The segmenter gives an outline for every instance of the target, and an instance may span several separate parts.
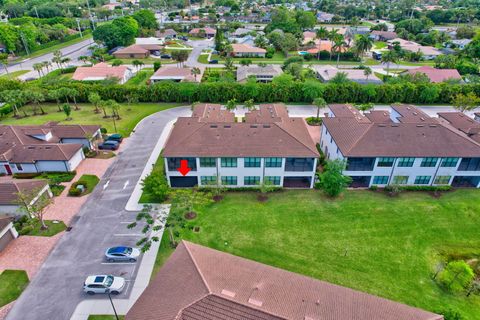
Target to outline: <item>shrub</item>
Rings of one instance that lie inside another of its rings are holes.
[[[475,277],[474,273],[472,269],[465,261],[461,260],[456,260],[448,263],[444,270],[440,272],[437,278],[439,283],[447,290],[451,292],[461,292],[465,290],[471,283]]]
[[[159,61],[155,61],[153,65],[154,72],[155,71],[157,71],[161,66],[161,62]]]
[[[348,185],[351,181],[351,178],[342,174],[346,164],[345,161],[339,160],[334,160],[332,161],[327,161],[324,172],[319,176],[320,181],[318,185],[327,195],[331,197],[335,197],[339,195]]]
[[[394,191],[395,188],[399,191],[440,191],[438,192],[445,191],[443,192],[449,191],[453,188],[452,187],[448,185],[442,186],[423,186],[419,185],[417,186],[407,185],[409,186],[389,185],[391,186],[386,186],[384,189],[385,191],[390,192]]]
[[[69,67],[61,69],[61,74],[74,73],[76,71],[77,67],[76,66],[73,66]]]
[[[100,129],[101,134],[107,134],[107,129],[103,127],[101,128]]]
[[[309,125],[314,126],[319,126],[321,125],[323,121],[322,118],[313,117],[310,117],[306,118],[306,121]]]
[[[122,65],[123,61],[122,63],[122,60],[118,59],[116,59],[112,61],[112,66],[118,66]]]
[[[152,173],[145,178],[142,182],[143,187],[143,191],[149,193],[154,197],[156,201],[161,202],[165,201],[168,197],[169,187],[166,178],[160,170],[153,171]]]
[[[85,188],[86,191],[86,184],[84,181],[80,181],[80,180],[78,181],[73,183],[70,188],[68,192],[68,195],[71,196],[79,196],[82,194],[82,190],[78,188],[76,188],[80,185],[83,185]]]
[[[464,320],[464,318],[461,313],[460,313],[456,310],[449,308],[445,308],[447,309],[441,309],[433,311],[438,314],[440,314],[444,316],[444,320]]]
[[[40,173],[14,173],[13,176],[13,178],[20,179],[31,179],[40,176]]]

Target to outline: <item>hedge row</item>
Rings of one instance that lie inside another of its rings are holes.
[[[42,85],[44,89],[51,90],[63,87],[76,88],[80,94],[76,101],[87,102],[89,92],[98,92],[103,99],[113,99],[119,102],[125,102],[129,96],[134,96],[141,102],[176,102],[189,103],[197,101],[202,102],[225,102],[231,99],[236,99],[239,103],[253,98],[255,102],[306,102],[311,103],[314,98],[321,96],[329,103],[343,103],[347,102],[356,103],[380,103],[387,104],[396,102],[420,104],[449,103],[456,94],[473,92],[480,96],[480,84],[473,84],[455,85],[444,83],[415,84],[411,83],[399,84],[361,85],[356,83],[338,84],[327,84],[316,81],[308,81],[304,82],[270,83],[243,83],[229,82],[205,83],[185,83],[163,82],[148,86],[112,85],[106,85],[98,82],[92,83],[72,82]],[[0,92],[4,90],[19,89],[40,85],[37,83],[21,83],[17,81],[5,80],[0,80]]]

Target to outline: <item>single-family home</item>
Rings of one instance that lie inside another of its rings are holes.
[[[123,84],[130,79],[133,75],[132,71],[129,67],[121,65],[122,66],[111,66],[106,63],[102,62],[97,64],[90,67],[83,66],[76,69],[72,77],[73,80],[82,81],[99,81],[104,80],[109,78],[113,78],[118,79],[118,83]]]
[[[252,30],[245,28],[237,28],[231,35],[234,37],[241,37],[248,34],[252,32]]]
[[[328,40],[321,40],[317,39],[313,41],[315,41],[315,45],[314,47],[307,50],[309,54],[315,55],[322,51],[332,52],[332,47],[333,49],[334,44],[332,41]],[[342,46],[334,50],[336,52],[340,51],[341,52],[345,52],[349,49],[345,46]]]
[[[341,159],[346,161],[346,167],[343,173],[352,178],[352,187],[362,187],[396,185],[404,185],[433,186],[450,185],[454,187],[480,187],[480,144],[465,133],[445,121],[428,115],[414,106],[397,104],[391,107],[391,111],[373,111],[363,114],[350,105],[330,105],[328,115],[323,119],[320,146],[327,159]],[[448,119],[443,114],[442,119]]]
[[[465,47],[473,40],[469,39],[453,39],[455,40],[451,40],[446,43],[446,45],[450,47],[453,46],[461,50],[465,49]]]
[[[179,117],[172,130],[166,143],[162,154],[165,159],[165,166],[168,182],[171,187],[209,186],[218,183],[228,187],[257,187],[263,183],[270,183],[277,186],[300,188],[312,188],[319,154],[308,131],[305,120],[301,118],[289,117],[284,104],[270,104],[260,105],[258,110],[247,112],[243,121],[235,121],[235,114],[216,104],[201,104],[196,106],[191,117]],[[191,171],[184,177],[178,170],[184,159]]]
[[[443,316],[390,300],[281,269],[186,241],[181,241],[175,250],[127,313],[125,320],[167,320],[178,319],[184,320],[203,319],[218,320],[222,319],[263,320],[314,320],[318,319],[341,320],[353,319],[360,320],[397,320],[401,319],[430,320],[443,320]]]
[[[398,43],[400,47],[404,50],[412,52],[421,52],[423,56],[423,59],[428,60],[432,60],[436,58],[438,56],[443,54],[441,51],[431,46],[423,46],[415,42],[406,40],[400,38],[396,38],[388,41],[387,40],[389,49],[392,49],[396,42],[397,43]]]
[[[362,84],[381,84],[384,82],[374,74],[366,75],[365,70],[361,69],[339,69],[333,66],[329,65],[314,65],[312,67],[316,74],[317,78],[323,82],[328,82],[332,80],[338,73],[345,73],[348,79],[348,80]]]
[[[209,27],[206,27],[202,28],[194,28],[188,33],[192,36],[199,37],[211,38],[215,37],[216,31],[216,29]]]
[[[383,31],[375,30],[370,33],[370,36],[373,40],[378,41],[385,41],[392,40],[398,37],[396,32],[390,31]]]
[[[48,185],[48,181],[40,179],[10,179],[0,181],[0,216],[16,216],[23,215],[27,212],[22,211],[22,206],[19,199],[18,194],[23,194],[22,201],[26,200],[28,206],[34,205],[38,200],[42,196],[53,198],[53,194]]]
[[[168,66],[163,66],[156,71],[150,78],[151,83],[163,81],[186,82],[201,82],[202,76],[203,76],[204,68],[197,68],[200,73],[195,75],[193,68],[184,67]]]
[[[316,38],[316,32],[310,31],[307,31],[303,32],[303,44],[307,44],[314,41]]]
[[[462,77],[456,69],[437,69],[430,66],[423,66],[414,69],[410,69],[404,72],[404,73],[412,75],[419,73],[424,74],[429,78],[431,82],[436,83],[443,82],[451,79],[462,80]]]
[[[263,82],[261,83],[271,82],[273,78],[283,73],[283,71],[280,65],[269,64],[265,66],[252,65],[248,66],[239,66],[237,69],[237,82],[246,82],[249,77],[255,77],[257,82]]]
[[[332,20],[334,16],[334,14],[323,12],[318,12],[317,15],[317,21],[321,23],[330,23]]]
[[[0,252],[7,247],[8,244],[12,241],[18,237],[18,233],[15,228],[13,224],[13,218],[11,217],[4,216],[0,216]]]
[[[177,33],[174,29],[166,29],[162,31],[156,31],[156,37],[165,41],[165,40],[176,39],[178,34]]]
[[[141,39],[137,39],[141,42],[118,50],[113,53],[113,56],[118,59],[143,59],[148,57],[153,54],[159,55],[162,48],[161,44],[155,43],[142,43]],[[146,38],[141,38],[144,39]]]
[[[10,175],[16,173],[54,172],[73,171],[85,157],[83,148],[92,148],[92,141],[101,138],[100,127],[95,125],[60,125],[53,123],[48,123],[44,125],[34,126],[0,126],[0,173]]]
[[[231,55],[235,57],[265,57],[265,55],[267,51],[265,49],[253,46],[248,44],[243,43],[245,44],[233,43],[235,44],[231,44],[232,50]]]

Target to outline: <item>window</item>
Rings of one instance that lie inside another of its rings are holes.
[[[458,168],[458,171],[476,171],[480,170],[480,158],[462,158],[462,159]]]
[[[237,158],[221,158],[221,167],[237,167]]]
[[[247,157],[249,158],[244,158],[244,167],[260,167],[261,165],[261,158],[253,157]]]
[[[200,158],[200,167],[216,167],[216,158]]]
[[[21,164],[17,163],[16,166],[17,170],[19,171],[23,171],[23,168]]]
[[[380,167],[392,167],[394,162],[394,158],[390,157],[385,157],[383,158],[379,158],[378,161],[377,166]]]
[[[449,157],[451,158],[443,158],[441,162],[441,167],[456,167],[456,166],[458,162],[459,158],[455,158]]]
[[[204,185],[213,185],[217,184],[217,177],[215,176],[201,176],[201,184]]]
[[[435,179],[434,184],[441,185],[445,185],[449,184],[451,177],[452,176],[437,176]]]
[[[375,176],[374,175],[373,184],[378,185],[384,185],[388,184],[388,182],[389,176]]]
[[[414,162],[415,158],[407,157],[408,158],[403,157],[405,158],[400,158],[399,157],[397,166],[400,167],[412,167]]]
[[[282,167],[282,158],[265,158],[265,167]]]
[[[431,177],[432,176],[416,176],[414,183],[415,184],[429,184]]]
[[[353,158],[348,158],[347,162],[347,166],[346,170],[349,171],[372,171],[374,167],[375,162],[376,158],[361,158],[351,157]]]
[[[222,176],[221,179],[223,185],[237,185],[237,177],[235,176]]]
[[[265,183],[275,185],[280,185],[281,177],[279,176],[265,176],[264,179]]]
[[[168,158],[167,160],[168,170],[171,171],[175,171],[180,167],[181,161],[182,160],[187,160],[188,162],[188,166],[192,171],[196,171],[196,158]]]
[[[286,158],[285,165],[285,171],[313,171],[314,163],[314,158]]]
[[[437,165],[438,159],[439,158],[430,157],[426,157],[428,158],[423,158],[421,163],[421,167],[435,167]]]
[[[260,177],[258,176],[245,176],[244,179],[244,185],[259,185],[260,183]]]
[[[395,184],[407,184],[408,182],[408,178],[410,177],[406,176],[394,176],[393,179],[392,183]]]

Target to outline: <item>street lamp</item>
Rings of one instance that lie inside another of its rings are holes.
[[[116,319],[116,320],[120,320],[119,319],[117,312],[113,303],[113,299],[112,301],[110,290],[108,288],[107,292],[108,296],[114,312]]]
[[[80,19],[78,18],[76,18],[76,20],[78,28],[80,35],[81,38],[83,38],[82,29],[81,31],[80,23]]]

